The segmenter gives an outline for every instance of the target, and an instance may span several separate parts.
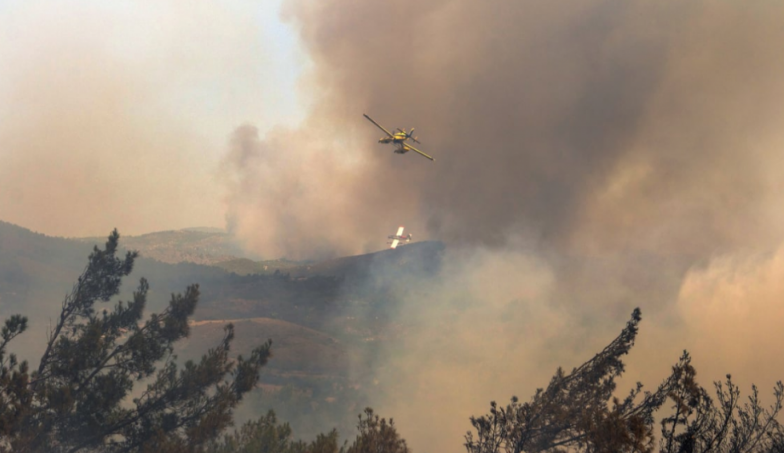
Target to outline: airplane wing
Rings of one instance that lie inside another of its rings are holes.
[[[394,135],[382,126],[376,122],[366,114],[363,114],[363,116],[373,123],[375,125],[382,130],[389,136],[393,138],[394,138]]]
[[[431,161],[435,161],[435,159],[427,154],[410,145],[411,144],[405,144],[405,146],[409,149],[414,151],[418,153],[426,158],[430,159]]]
[[[397,246],[400,240],[396,239],[391,243],[391,249],[395,249]]]
[[[402,227],[401,225],[397,231],[396,236],[402,236],[404,229],[403,225]]]

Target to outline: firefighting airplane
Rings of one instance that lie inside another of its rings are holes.
[[[387,137],[383,137],[377,141],[380,143],[392,143],[396,146],[395,153],[404,154],[409,151],[414,151],[434,162],[435,159],[427,154],[417,149],[408,143],[406,143],[406,140],[410,139],[416,143],[420,143],[415,136],[413,138],[414,127],[407,133],[404,128],[402,130],[398,128],[396,133],[392,133],[376,122],[366,114],[362,115],[387,134]]]
[[[410,242],[412,238],[412,234],[409,233],[407,236],[403,236],[404,227],[401,225],[398,229],[396,234],[388,236],[389,239],[392,239],[390,248],[395,249],[402,240],[406,243]]]

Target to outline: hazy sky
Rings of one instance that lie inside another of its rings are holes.
[[[115,226],[126,235],[192,226],[224,226],[223,188],[216,180],[217,168],[232,129],[248,121],[264,132],[276,125],[295,125],[303,116],[307,101],[295,91],[299,76],[308,61],[298,49],[294,32],[279,20],[279,0],[261,2],[236,0],[217,3],[205,1],[0,1],[0,218],[50,235],[102,235]]]

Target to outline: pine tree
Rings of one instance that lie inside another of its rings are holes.
[[[630,320],[619,336],[593,358],[568,374],[559,368],[546,389],[538,389],[530,402],[521,403],[515,396],[505,408],[491,402],[490,414],[469,418],[477,434],[467,432],[465,446],[469,453],[577,452],[598,453],[652,452],[656,449],[653,429],[655,422],[654,415],[670,400],[671,414],[661,419],[660,453],[701,453],[784,452],[784,430],[777,420],[784,398],[784,386],[779,381],[774,388],[774,402],[769,409],[763,408],[759,400],[757,388],[753,387],[748,403],[740,407],[739,391],[728,374],[726,384],[715,383],[718,407],[707,391],[697,383],[690,356],[686,351],[673,368],[672,374],[653,392],[643,392],[640,382],[622,401],[612,396],[616,388],[615,381],[625,370],[621,359],[633,346],[641,316],[639,309],[635,309]]]
[[[319,434],[316,439],[309,443],[294,440],[292,430],[288,423],[279,423],[274,411],[270,410],[267,414],[256,420],[249,421],[233,433],[224,435],[220,441],[216,440],[206,448],[205,453],[336,453],[345,452],[338,445],[338,432],[334,430],[327,434]]]
[[[530,402],[522,404],[515,396],[504,409],[492,401],[490,414],[479,417],[470,417],[477,434],[467,433],[465,445],[469,453],[561,451],[568,448],[577,449],[593,443],[593,451],[648,451],[653,442],[651,413],[664,399],[665,391],[661,389],[653,394],[645,394],[642,403],[634,404],[641,391],[640,385],[623,401],[614,400],[611,408],[607,406],[616,388],[615,379],[623,373],[624,367],[621,357],[629,352],[636,337],[641,316],[639,309],[635,309],[631,319],[618,337],[593,358],[568,374],[559,368],[546,389],[538,389]]]
[[[348,447],[347,453],[411,453],[407,445],[405,440],[399,435],[392,419],[388,422],[384,419],[375,414],[371,408],[365,408],[365,418],[360,413],[357,427],[359,432],[352,445]]]
[[[695,379],[696,371],[692,365],[690,355],[685,350],[678,363],[673,367],[672,384],[667,396],[671,404],[671,414],[661,420],[661,430],[660,453],[703,453],[784,452],[784,432],[777,418],[784,401],[784,386],[780,380],[773,389],[774,400],[772,405],[767,409],[762,406],[756,386],[752,386],[752,391],[747,402],[741,405],[740,390],[732,381],[731,375],[727,375],[724,383],[714,382],[717,405],[707,390],[700,386]]]
[[[137,253],[129,252],[122,258],[117,257],[119,235],[115,229],[110,235],[103,250],[95,247],[82,274],[63,302],[60,315],[49,336],[37,370],[30,372],[26,362],[21,362],[12,354],[5,357],[7,344],[26,329],[26,318],[14,316],[5,321],[0,344],[0,451],[29,452],[70,452],[99,450],[112,452],[171,451],[194,451],[217,435],[231,423],[233,410],[244,396],[258,382],[260,369],[271,355],[269,341],[253,350],[248,358],[229,359],[229,351],[234,334],[232,325],[227,325],[222,341],[204,355],[198,363],[187,361],[180,370],[173,353],[174,343],[189,335],[188,318],[193,314],[199,298],[199,285],[188,286],[183,294],[173,294],[166,310],[143,320],[149,285],[143,277],[129,302],[118,301],[111,309],[97,310],[96,303],[108,303],[119,294],[122,279],[131,273]],[[129,401],[134,385],[146,383],[146,388],[139,396]]]

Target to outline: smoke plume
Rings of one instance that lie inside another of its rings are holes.
[[[581,254],[636,251],[702,257],[737,246],[774,246],[780,238],[780,217],[770,208],[780,180],[779,153],[783,62],[777,56],[783,7],[768,3],[715,5],[699,2],[684,5],[668,2],[648,5],[611,1],[595,1],[568,6],[533,2],[492,2],[444,1],[346,4],[337,0],[317,3],[289,1],[284,16],[296,25],[314,66],[301,85],[316,98],[310,118],[300,129],[280,131],[263,140],[265,171],[279,174],[234,192],[231,205],[236,225],[264,222],[267,232],[253,227],[253,234],[272,237],[257,242],[260,249],[285,239],[292,255],[307,256],[316,237],[342,254],[363,250],[367,243],[403,222],[427,236],[449,242],[501,246],[510,235],[523,235],[556,248]],[[412,153],[400,157],[373,138],[384,134],[361,117],[366,112],[388,128],[416,126],[424,149],[438,159],[433,164]],[[262,200],[259,206],[242,204],[238,199]],[[287,191],[278,184],[296,174]],[[291,231],[292,219],[301,226]]]
[[[314,65],[300,85],[315,98],[311,114],[299,129],[281,129],[260,140],[249,127],[236,130],[224,168],[231,182],[229,217],[233,229],[260,254],[295,257],[356,253],[382,247],[384,237],[401,223],[420,237],[445,241],[451,266],[418,298],[401,300],[397,320],[409,327],[404,339],[388,348],[386,364],[375,371],[386,388],[378,391],[375,408],[394,418],[417,451],[457,450],[469,416],[483,410],[489,400],[530,394],[561,364],[568,369],[584,361],[617,334],[634,306],[642,307],[645,319],[638,345],[630,357],[629,376],[654,387],[685,348],[692,349],[703,385],[731,371],[744,384],[753,380],[764,387],[784,374],[784,368],[772,360],[784,337],[775,320],[782,296],[777,279],[784,228],[780,206],[783,176],[784,60],[779,58],[784,6],[774,2],[629,2],[605,0],[571,3],[520,1],[288,1],[283,16],[295,26]],[[382,133],[361,117],[364,112],[389,128],[416,126],[422,149],[437,158],[434,164],[412,153],[400,156],[375,141]]]

